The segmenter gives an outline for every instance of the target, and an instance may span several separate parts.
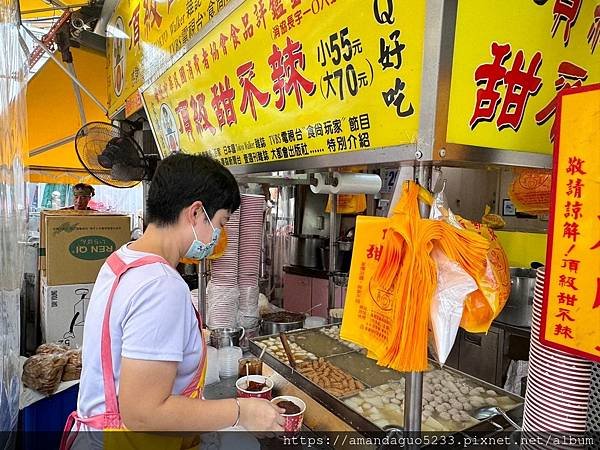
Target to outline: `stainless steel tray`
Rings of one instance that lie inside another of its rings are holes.
[[[347,405],[343,401],[331,395],[298,372],[294,370],[286,363],[273,356],[268,352],[264,352],[263,361],[280,375],[303,391],[332,413],[360,432],[380,432],[382,429]],[[452,368],[444,367],[443,370],[457,375],[466,379],[473,384],[496,391],[512,399],[518,404],[507,410],[512,417],[521,417],[524,399],[493,385]],[[497,416],[484,420],[457,433],[482,432],[496,432],[500,428],[509,429],[510,426],[503,417]],[[260,355],[262,348],[260,342],[276,335],[250,339],[250,351],[256,355]],[[307,330],[296,330],[286,333],[295,338],[304,333],[326,328],[334,325],[328,325],[324,327]],[[340,355],[353,354],[361,355],[364,359],[368,359],[364,354],[348,349],[351,351],[324,356],[326,360]],[[430,361],[433,368],[440,368],[437,363]],[[368,388],[376,387],[363,382]],[[391,370],[397,374],[398,372]]]

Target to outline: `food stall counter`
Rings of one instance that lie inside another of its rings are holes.
[[[266,366],[264,373],[273,371],[272,377],[276,382],[276,389],[299,397],[309,405],[305,414],[305,422],[314,432],[349,431],[363,433],[388,431],[402,428],[404,411],[404,374],[378,365],[367,357],[364,350],[339,338],[339,327],[331,325],[317,329],[292,331],[286,334],[292,346],[297,369],[292,369],[280,349],[281,344],[277,336],[268,336],[252,339],[250,343],[250,351],[258,356],[266,346],[263,360]],[[500,407],[518,422],[522,411],[523,398],[512,394],[490,384],[451,368],[441,368],[431,361],[430,370],[424,374],[422,421],[423,432],[478,433],[497,432],[499,428],[510,430],[510,425],[504,418],[497,416],[480,419],[480,411],[490,407]]]

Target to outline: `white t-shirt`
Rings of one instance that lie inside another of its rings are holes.
[[[188,287],[176,270],[162,262],[129,269],[123,276],[115,292],[111,310],[110,327],[114,379],[118,396],[121,361],[122,357],[143,360],[179,362],[172,392],[176,395],[182,393],[194,377],[201,357],[202,348],[200,331]],[[88,417],[105,412],[105,403],[101,361],[101,333],[106,304],[115,276],[105,262],[100,271],[92,292],[85,321],[82,355],[83,364],[78,399],[78,416]],[[117,251],[118,256],[127,264],[150,254],[131,250],[125,245]]]

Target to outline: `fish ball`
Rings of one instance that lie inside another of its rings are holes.
[[[451,418],[450,414],[447,413],[449,412],[441,412],[439,415],[440,419],[448,421],[452,419]]]
[[[434,411],[434,407],[432,405],[428,404],[429,405],[425,405],[423,408],[424,411]]]
[[[458,410],[462,410],[463,408],[463,402],[462,402],[455,400],[450,403],[452,407],[453,408]]]
[[[435,406],[435,410],[439,413],[445,412],[449,409],[444,405],[446,404],[442,404],[436,407]]]
[[[497,394],[493,389],[492,391],[491,389],[484,392],[490,397],[496,397],[497,395]]]
[[[469,394],[470,391],[468,387],[464,386],[463,385],[460,389],[460,392],[465,395]]]
[[[455,414],[451,415],[451,417],[454,422],[461,422],[462,420],[461,421],[461,416],[458,414]]]
[[[485,403],[486,403],[491,406],[497,406],[498,404],[498,402],[496,398],[492,397],[489,397],[485,398]]]

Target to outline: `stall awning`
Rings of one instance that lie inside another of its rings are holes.
[[[82,123],[71,79],[53,61],[49,61],[29,81],[27,92],[28,126],[30,156],[26,161],[26,165],[30,167],[30,182],[70,183],[79,181],[94,182],[93,178],[82,167],[77,157],[73,139]],[[104,104],[107,104],[106,79],[106,59],[104,55],[87,49],[72,49],[74,70],[81,83]],[[85,93],[81,92],[86,122],[97,121],[108,121],[104,113]],[[57,145],[56,147],[46,150],[47,146]],[[60,59],[60,52],[56,55]]]

